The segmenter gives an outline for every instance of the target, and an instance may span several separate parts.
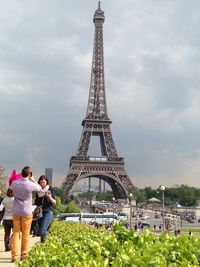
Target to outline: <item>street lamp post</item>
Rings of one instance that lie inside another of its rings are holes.
[[[130,215],[129,222],[129,229],[133,228],[132,227],[132,203],[133,195],[131,192],[129,195],[129,200],[130,212],[129,217]]]
[[[136,207],[135,208],[136,212],[135,216],[136,220],[136,229],[138,226],[138,218],[136,217],[138,217],[137,204],[137,199],[136,202]]]
[[[181,227],[182,228],[183,221],[182,210],[180,214]]]
[[[165,230],[165,221],[164,216],[165,208],[164,195],[165,187],[166,186],[162,185],[161,184],[160,189],[162,192],[162,212],[163,226],[163,230]]]
[[[114,218],[115,204],[115,197],[112,198],[113,202],[113,225],[114,223]]]

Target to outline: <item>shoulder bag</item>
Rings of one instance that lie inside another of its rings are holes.
[[[43,207],[42,206],[44,201],[44,197],[43,195],[42,204],[42,205],[36,207],[33,213],[33,220],[37,220],[42,218],[43,216]]]
[[[1,212],[0,210],[0,220],[1,222],[3,218],[5,213],[5,206]]]

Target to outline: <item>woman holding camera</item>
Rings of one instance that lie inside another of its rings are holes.
[[[40,234],[41,242],[44,242],[47,234],[47,231],[53,219],[53,215],[54,205],[56,204],[55,195],[54,189],[49,185],[49,182],[46,176],[45,175],[41,175],[38,181],[38,184],[42,187],[42,191],[36,194],[35,202],[35,206],[36,204],[38,209],[40,207],[42,211],[42,218],[40,219],[39,220]]]

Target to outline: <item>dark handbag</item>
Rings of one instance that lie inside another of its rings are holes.
[[[37,206],[39,207],[36,207],[33,213],[33,219],[36,220],[41,219],[43,217],[43,213],[42,206]]]
[[[42,206],[44,201],[44,197],[43,195],[42,201],[42,205],[41,206],[37,206],[34,211],[33,214],[33,220],[38,220],[42,218],[43,216],[43,210]]]
[[[1,212],[0,210],[0,220],[1,222],[3,218],[5,213],[5,206]]]

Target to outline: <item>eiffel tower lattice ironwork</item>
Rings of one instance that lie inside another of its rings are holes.
[[[86,178],[93,177],[101,179],[107,182],[112,189],[116,199],[123,199],[128,197],[128,193],[136,188],[132,183],[124,168],[124,159],[118,156],[113,139],[110,126],[112,122],[108,117],[105,92],[104,69],[103,38],[103,24],[105,19],[104,14],[100,7],[100,3],[99,1],[98,8],[95,12],[93,20],[95,26],[94,41],[92,66],[89,96],[86,117],[82,123],[83,129],[79,145],[75,156],[72,156],[70,160],[70,168],[63,184],[63,189],[66,195],[68,195],[74,184],[80,180]],[[98,136],[100,141],[101,156],[97,157],[92,157],[88,155],[89,146],[92,136]]]

